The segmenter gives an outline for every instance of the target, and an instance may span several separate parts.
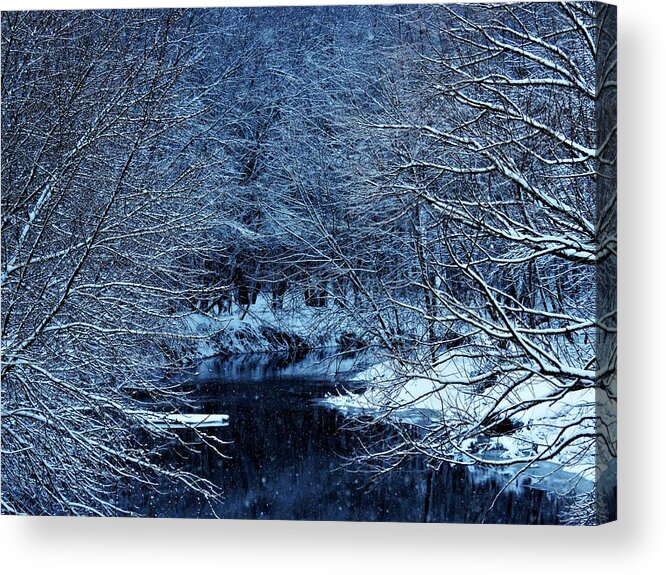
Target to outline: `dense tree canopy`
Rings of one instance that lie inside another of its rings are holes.
[[[162,375],[181,364],[174,342],[196,336],[182,332],[179,320],[194,311],[218,315],[235,305],[246,311],[262,292],[279,308],[286,293],[297,289],[308,306],[326,309],[329,319],[354,325],[361,340],[374,345],[389,366],[373,397],[376,417],[395,430],[395,441],[365,455],[373,465],[392,466],[413,454],[425,454],[433,461],[527,467],[541,460],[569,466],[598,478],[612,472],[615,449],[614,175],[615,119],[600,113],[600,106],[614,109],[615,74],[612,14],[592,3],[489,5],[2,13],[2,506],[5,513],[123,514],[116,492],[119,481],[138,481],[150,488],[164,481],[182,482],[214,500],[217,487],[183,470],[163,465],[148,445],[176,436],[149,417],[139,399],[147,396],[177,412],[186,400]],[[412,401],[431,399],[440,405],[417,424],[395,415]],[[488,437],[516,435],[519,448],[501,458],[479,447]],[[401,392],[416,376],[429,382],[423,396],[406,400]],[[593,500],[585,517],[612,514],[612,504]],[[214,435],[199,434],[200,439],[225,450]],[[555,408],[564,417],[554,422],[544,415]]]

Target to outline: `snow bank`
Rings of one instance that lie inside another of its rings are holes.
[[[592,480],[594,476],[594,452],[589,439],[578,439],[558,452],[548,446],[562,446],[576,434],[594,432],[595,395],[593,389],[566,390],[556,381],[534,374],[521,384],[509,379],[484,387],[483,361],[460,353],[450,352],[438,358],[437,366],[428,373],[413,373],[388,361],[375,365],[356,376],[369,383],[366,391],[359,394],[328,395],[323,402],[350,415],[368,414],[398,422],[416,424],[430,428],[445,426],[457,437],[449,445],[433,446],[447,451],[447,455],[465,462],[478,458],[488,461],[525,460],[540,454],[553,454],[548,459],[567,472]],[[479,422],[485,422],[485,427],[496,427],[479,434]]]
[[[332,307],[314,308],[306,306],[302,298],[287,299],[283,307],[273,308],[270,295],[259,293],[256,302],[246,309],[236,306],[228,313],[212,313],[194,312],[177,319],[173,331],[183,334],[183,338],[168,342],[168,348],[176,358],[190,357],[203,358],[223,354],[286,351],[306,351],[310,349],[337,345],[344,334],[355,331],[348,321],[341,318],[338,310]]]

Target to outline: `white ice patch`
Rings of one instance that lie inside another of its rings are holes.
[[[143,415],[148,423],[157,427],[173,429],[225,427],[229,425],[229,416],[225,414],[170,414],[148,413]]]

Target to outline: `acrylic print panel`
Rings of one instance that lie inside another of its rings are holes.
[[[2,13],[2,508],[5,514],[541,524],[598,524],[615,518],[616,203],[615,7],[583,2],[225,9],[15,12]]]

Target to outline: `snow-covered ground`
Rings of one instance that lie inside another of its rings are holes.
[[[343,319],[330,302],[328,307],[307,307],[299,293],[289,294],[281,308],[274,308],[269,294],[259,293],[255,304],[245,308],[234,305],[230,313],[210,313],[198,312],[185,315],[178,319],[175,331],[184,335],[182,339],[170,341],[168,346],[175,357],[203,358],[223,354],[305,350],[338,345],[343,334],[355,331],[348,321]]]
[[[455,436],[450,445],[432,446],[446,450],[446,456],[461,461],[515,460],[525,462],[539,454],[552,452],[551,446],[560,446],[575,434],[594,432],[595,395],[593,389],[570,390],[563,394],[563,388],[555,381],[534,375],[523,383],[496,384],[483,389],[474,383],[484,377],[478,360],[453,351],[439,357],[435,368],[428,373],[412,373],[388,361],[374,365],[355,377],[369,383],[366,392],[358,394],[329,395],[323,402],[352,416],[362,414],[397,422],[418,424],[430,428],[446,426]],[[532,472],[547,474],[557,469],[575,477],[594,480],[594,452],[588,437],[574,441],[549,457],[549,465],[540,464],[533,467]],[[492,421],[510,420],[510,429],[498,434],[477,434],[478,424],[497,412],[502,417]],[[505,395],[508,384],[513,390]]]

